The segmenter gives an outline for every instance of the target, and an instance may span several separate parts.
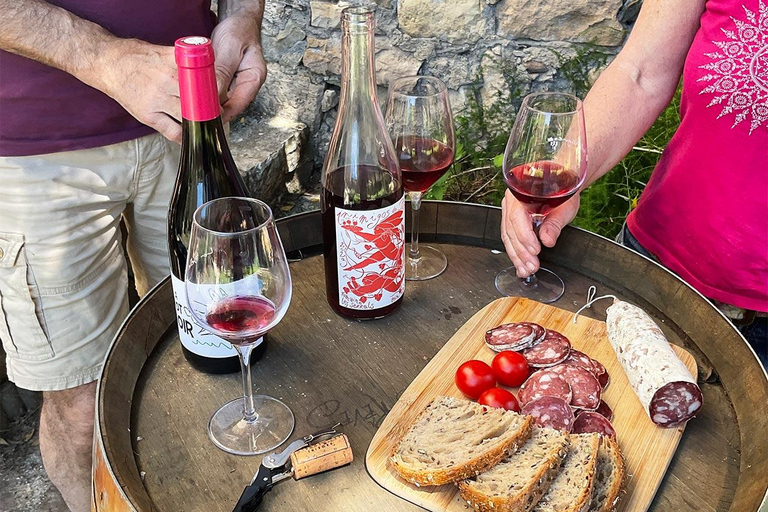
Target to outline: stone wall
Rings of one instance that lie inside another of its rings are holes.
[[[505,85],[498,66],[513,67],[522,82],[524,92],[556,86],[558,62],[575,54],[575,48],[584,43],[599,45],[611,54],[617,51],[625,38],[628,25],[636,15],[641,0],[376,0],[376,63],[380,102],[384,102],[387,83],[400,76],[422,73],[436,75],[448,84],[454,111],[460,111],[469,91],[479,91],[483,102],[494,101],[495,91]],[[303,139],[304,163],[289,171],[286,180],[290,180],[294,191],[315,184],[335,120],[340,88],[340,12],[344,7],[366,1],[292,0],[266,0],[262,42],[269,69],[268,77],[250,113],[282,126],[294,123],[298,130],[309,128]]]

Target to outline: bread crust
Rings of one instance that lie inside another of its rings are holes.
[[[600,440],[600,436],[597,434],[575,434],[575,436],[579,436],[586,435],[590,436],[590,446],[592,454],[589,463],[589,467],[587,471],[588,484],[582,491],[577,500],[572,507],[565,510],[564,512],[587,512],[591,502],[591,496],[594,483],[595,469],[597,461]]]
[[[389,459],[390,463],[399,476],[409,482],[419,486],[434,486],[457,482],[476,475],[488,469],[516,451],[530,437],[533,425],[533,419],[527,415],[516,433],[492,449],[464,463],[452,467],[433,470],[414,470],[401,463],[398,453],[402,440],[397,443]]]
[[[626,466],[623,454],[616,439],[609,437],[602,437],[601,442],[611,446],[611,452],[615,454],[614,465],[614,470],[620,477],[614,480],[606,492],[606,499],[602,506],[596,512],[610,512],[615,510],[625,489],[626,479]]]
[[[544,464],[524,488],[512,496],[505,496],[493,497],[479,490],[469,481],[463,481],[458,484],[461,496],[475,510],[479,512],[529,512],[541,498],[559,472],[560,466],[568,451],[567,444]]]

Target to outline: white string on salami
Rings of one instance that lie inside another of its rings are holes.
[[[599,300],[610,298],[614,299],[615,302],[619,300],[616,296],[612,295],[606,295],[598,297],[595,297],[596,293],[596,288],[594,285],[589,287],[587,297],[587,303],[574,313],[573,319],[573,323],[576,325],[579,314],[585,309],[591,307],[593,303]]]

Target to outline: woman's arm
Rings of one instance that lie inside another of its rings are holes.
[[[687,53],[697,30],[706,0],[646,0],[633,30],[625,46],[616,58],[600,76],[585,99],[584,108],[586,121],[589,164],[586,185],[590,184],[606,173],[622,159],[649,128],[672,97],[680,78]],[[520,277],[524,277],[538,269],[539,263],[537,256],[541,249],[540,240],[547,247],[553,247],[562,229],[575,217],[579,206],[578,195],[552,211],[541,226],[538,239],[533,231],[529,214],[508,191],[502,203],[503,211],[501,233],[506,250]]]

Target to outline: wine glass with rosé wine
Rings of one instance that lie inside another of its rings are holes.
[[[240,455],[252,455],[268,452],[280,445],[290,436],[294,427],[294,415],[286,405],[273,397],[253,394],[250,366],[250,354],[258,339],[280,322],[287,310],[291,299],[292,283],[287,259],[269,205],[251,198],[226,197],[205,203],[194,212],[186,265],[185,284],[189,306],[193,319],[202,327],[231,343],[239,355],[242,372],[243,396],[229,401],[213,414],[208,425],[209,437],[217,447],[229,453]]]
[[[524,98],[507,143],[502,167],[505,181],[510,191],[522,204],[529,213],[536,233],[550,211],[571,198],[579,189],[585,180],[587,165],[587,151],[585,125],[582,101],[573,95],[561,93],[533,93]],[[518,278],[514,266],[497,273],[495,284],[499,292],[505,295],[526,297],[545,303],[554,302],[562,296],[565,288],[562,279],[550,270],[543,268],[525,278]]]
[[[419,210],[423,195],[435,182],[441,178],[453,163],[455,141],[452,114],[446,85],[437,78],[429,76],[410,76],[395,80],[389,88],[385,122],[393,142],[401,170],[404,188],[410,199],[412,207],[412,227],[411,242],[406,261],[405,270],[406,280],[416,281],[431,279],[441,274],[447,266],[447,257],[439,249],[429,246],[419,246]]]

